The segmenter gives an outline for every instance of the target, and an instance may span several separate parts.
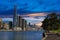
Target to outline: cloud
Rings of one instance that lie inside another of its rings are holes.
[[[35,21],[33,20],[38,21],[43,21],[45,17],[40,17],[39,19],[32,17],[24,17],[24,19],[28,20],[32,21],[30,20]]]
[[[39,22],[34,25],[37,25],[38,27],[42,26],[43,23]]]
[[[2,21],[13,21],[13,19],[11,18],[2,18]]]
[[[34,17],[39,16],[47,16],[47,14],[45,13],[33,13],[31,14],[21,15],[24,16]]]
[[[13,15],[0,15],[0,18],[13,18]]]
[[[26,19],[29,24],[30,21],[31,24],[35,24],[41,22],[46,18],[44,17],[39,17],[38,19],[34,17],[24,17],[25,21]]]
[[[37,23],[43,22],[42,21],[46,18],[44,17],[48,15],[45,13],[30,13],[32,14],[21,15],[23,16],[26,21],[27,19],[28,24],[30,22],[32,24],[34,24],[39,25]]]

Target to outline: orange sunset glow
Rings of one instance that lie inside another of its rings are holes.
[[[39,16],[46,16],[48,14],[44,13],[31,13],[33,14],[22,15],[24,16],[28,16],[32,17]]]
[[[38,23],[35,24],[39,27],[42,26],[43,23],[40,22]]]

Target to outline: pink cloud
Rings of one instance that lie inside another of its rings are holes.
[[[31,13],[33,14],[22,15],[23,16],[35,17],[38,16],[47,16],[47,14],[45,13]]]
[[[28,23],[29,22],[33,24],[37,24],[35,25],[40,26],[43,24],[41,22],[46,18],[42,16],[47,16],[47,13],[31,13],[33,14],[21,15],[25,18],[23,19],[26,19]]]
[[[42,26],[43,23],[41,22],[39,22],[35,24],[39,27]]]
[[[46,18],[43,17],[40,17],[39,19],[32,17],[24,17],[24,19],[28,20],[32,20],[32,21],[36,20],[38,21],[42,21]]]

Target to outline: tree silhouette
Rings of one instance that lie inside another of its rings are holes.
[[[50,15],[49,13],[42,23],[44,24],[42,25],[43,29],[48,30],[57,30],[58,29],[60,25],[59,26],[60,22],[59,19],[57,17],[56,13],[51,13]]]

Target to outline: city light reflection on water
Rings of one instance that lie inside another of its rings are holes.
[[[15,32],[9,32],[5,31],[7,32],[0,32],[0,40],[41,40],[42,38],[42,32],[40,31],[27,31]]]

